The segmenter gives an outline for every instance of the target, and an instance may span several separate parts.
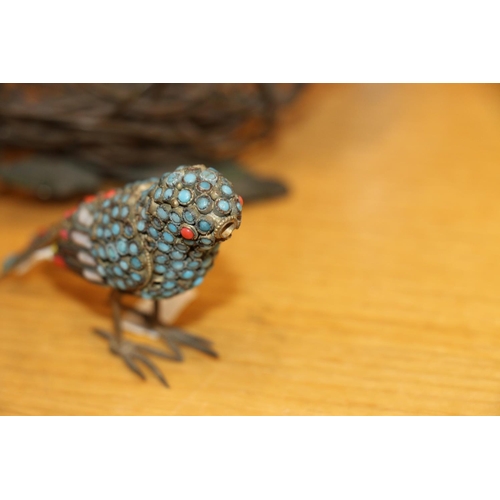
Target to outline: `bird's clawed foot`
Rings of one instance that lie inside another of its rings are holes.
[[[219,356],[213,348],[212,342],[199,336],[194,335],[174,326],[166,326],[159,321],[158,311],[157,307],[153,314],[148,314],[129,307],[123,308],[139,317],[142,323],[139,327],[143,331],[148,333],[155,338],[159,338],[168,346],[172,353],[178,361],[184,361],[184,356],[180,349],[181,346],[187,346],[202,352],[215,358]]]
[[[176,327],[162,325],[159,320],[158,305],[156,301],[153,314],[146,314],[121,304],[119,292],[113,291],[111,297],[115,333],[111,334],[100,329],[94,329],[96,333],[108,341],[111,352],[121,357],[129,368],[145,380],[145,376],[138,363],[141,363],[150,369],[159,380],[168,388],[168,383],[159,368],[149,358],[150,354],[166,359],[179,362],[183,361],[184,357],[181,351],[181,346],[187,346],[198,350],[213,357],[218,357],[217,353],[213,350],[211,342],[202,338],[188,333]],[[169,351],[157,349],[148,345],[133,342],[124,338],[124,330],[121,315],[121,309],[126,309],[141,317],[143,325],[134,324],[142,331],[149,333],[153,336],[162,340],[169,349]]]
[[[200,351],[217,359],[218,355],[212,346],[212,342],[201,337],[193,335],[175,327],[169,327],[158,324],[155,329],[155,332],[159,335],[161,339],[171,350],[179,361],[183,361],[184,357],[180,349],[181,346],[187,346]]]
[[[143,379],[146,378],[144,373],[138,365],[138,362],[141,362],[148,367],[164,386],[169,387],[168,382],[159,368],[151,361],[147,355],[155,355],[169,360],[180,361],[178,357],[146,345],[132,342],[123,338],[119,338],[114,335],[99,329],[94,329],[95,333],[108,340],[110,349],[112,353],[121,357],[130,369]]]

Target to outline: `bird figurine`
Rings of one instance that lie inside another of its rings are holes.
[[[168,387],[167,380],[149,356],[154,355],[176,361],[183,361],[181,346],[188,346],[217,358],[211,342],[175,327],[162,325],[159,318],[159,302],[198,286],[213,264],[221,242],[226,241],[240,225],[243,201],[235,192],[230,182],[216,170],[202,165],[180,167],[159,177],[128,184],[122,188],[87,197],[78,207],[66,213],[63,220],[38,235],[24,251],[9,258],[3,265],[3,275],[40,258],[51,258],[54,263],[74,271],[90,282],[111,288],[111,301],[114,327],[112,333],[98,329],[94,331],[108,341],[111,352],[121,357],[129,368],[141,377],[146,378],[137,362],[145,364],[163,384]],[[122,302],[122,294],[130,294],[154,301],[154,308],[151,315],[132,310],[146,319],[149,328],[168,346],[166,350],[125,339],[122,313],[127,307]]]

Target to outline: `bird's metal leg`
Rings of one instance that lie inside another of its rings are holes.
[[[126,308],[130,311],[144,319],[147,326],[145,330],[156,336],[159,336],[164,343],[168,346],[176,360],[183,361],[184,357],[180,348],[182,346],[187,346],[202,352],[213,357],[217,358],[219,354],[212,348],[212,342],[201,337],[194,335],[174,326],[166,326],[160,322],[159,313],[160,301],[154,301],[154,308],[152,314],[144,313],[133,308]]]
[[[111,300],[114,328],[114,335],[100,329],[94,329],[95,333],[108,340],[111,352],[121,357],[130,369],[143,379],[146,378],[143,372],[138,365],[139,361],[148,367],[165,386],[168,387],[168,383],[163,374],[153,362],[149,359],[147,355],[156,355],[170,360],[181,361],[182,357],[175,353],[171,354],[161,350],[142,344],[132,342],[128,340],[124,339],[121,321],[121,308],[120,293],[114,289],[111,294]]]

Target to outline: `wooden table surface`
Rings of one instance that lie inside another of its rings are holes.
[[[145,383],[128,370],[90,330],[95,326],[109,328],[112,321],[106,291],[47,263],[21,277],[11,276],[0,282],[0,413],[19,415],[61,414],[260,415],[500,414],[500,86],[477,85],[328,85],[309,87],[287,116],[275,140],[251,149],[243,160],[254,171],[283,178],[291,188],[288,197],[245,206],[242,227],[222,248],[217,263],[199,290],[199,297],[177,321],[181,327],[213,339],[221,355],[218,361],[186,349],[186,363],[158,362],[172,386],[167,391],[151,376]],[[36,229],[56,220],[68,204],[46,204],[11,194],[0,195],[0,256],[20,248]]]

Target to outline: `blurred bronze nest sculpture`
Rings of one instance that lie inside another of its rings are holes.
[[[216,161],[234,158],[245,146],[269,133],[275,124],[277,111],[295,97],[301,84],[0,84],[0,146],[19,147],[46,153],[68,155],[96,165],[109,173],[120,167],[163,163],[170,164],[186,158],[192,161]]]

